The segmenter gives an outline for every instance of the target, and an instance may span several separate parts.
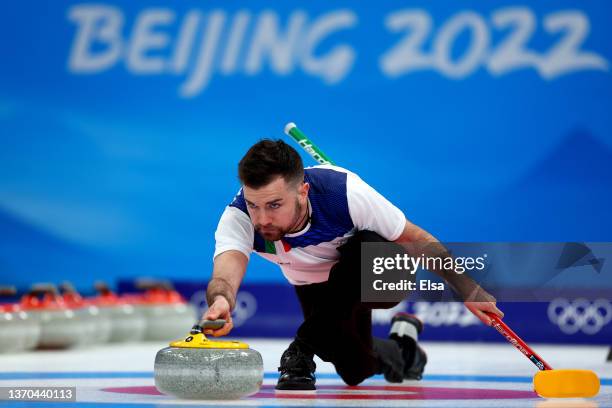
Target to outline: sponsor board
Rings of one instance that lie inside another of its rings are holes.
[[[612,345],[611,302],[605,299],[588,300],[584,299],[557,299],[551,302],[506,302],[498,304],[505,314],[504,321],[526,341],[530,342],[592,344]],[[244,284],[239,291],[234,316],[235,328],[232,335],[247,337],[292,337],[302,321],[302,314],[292,286],[288,284]],[[398,312],[415,313],[425,324],[425,328],[419,339],[434,341],[488,341],[501,342],[506,341],[492,328],[484,325],[459,302],[417,302],[403,301],[391,309],[378,309],[373,311],[372,317],[373,335],[386,337],[394,314]],[[201,312],[205,312],[206,306],[204,292],[207,282],[194,282],[176,281],[174,286],[187,299],[198,306]],[[132,281],[120,281],[119,288],[122,292],[135,291]]]

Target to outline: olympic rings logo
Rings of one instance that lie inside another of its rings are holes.
[[[235,307],[232,316],[233,322],[235,327],[239,327],[245,323],[248,319],[254,315],[257,309],[257,301],[255,297],[250,293],[245,291],[241,291],[237,294]]]
[[[548,305],[548,316],[551,322],[557,325],[564,334],[574,334],[580,331],[589,335],[593,335],[597,333],[607,324],[612,320],[612,304],[606,299],[598,299],[592,302],[583,298],[576,299],[572,301],[562,298],[556,298]]]

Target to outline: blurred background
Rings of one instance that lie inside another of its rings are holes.
[[[105,280],[119,291],[128,291],[137,276],[171,280],[182,295],[199,305],[211,271],[215,228],[222,211],[239,188],[236,165],[249,146],[262,138],[283,138],[284,123],[292,120],[340,165],[354,171],[403,210],[408,218],[445,242],[496,241],[612,241],[612,80],[611,3],[603,0],[539,2],[430,1],[336,2],[217,2],[105,1],[94,3],[60,0],[48,3],[25,1],[4,4],[0,19],[0,284],[13,285],[23,292],[36,282],[71,281],[80,292],[92,293],[94,280]],[[244,319],[235,332],[242,335],[291,336],[301,317],[291,289],[275,266],[252,256],[238,311]],[[611,343],[612,306],[607,298],[597,314],[598,329],[564,331],[558,321],[547,318],[547,304],[515,304],[515,316],[533,310],[533,319],[516,322],[540,341]],[[428,335],[433,339],[497,339],[497,334],[479,325],[454,306],[424,303],[401,306],[440,321]],[[391,317],[383,314],[374,318],[384,324]]]

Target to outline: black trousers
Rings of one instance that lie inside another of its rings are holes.
[[[304,321],[298,330],[294,344],[299,347],[315,354],[324,361],[331,362],[342,379],[349,385],[356,385],[372,375],[382,372],[380,350],[389,348],[384,343],[392,340],[372,338],[371,309],[394,307],[398,303],[362,303],[360,288],[360,251],[362,242],[388,242],[383,237],[371,231],[359,231],[344,244],[338,248],[340,259],[331,269],[328,281],[316,284],[294,286],[304,315]]]

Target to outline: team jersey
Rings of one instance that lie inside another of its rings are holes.
[[[406,223],[404,213],[361,179],[358,175],[340,167],[328,165],[321,165],[305,168],[305,181],[311,185],[308,194],[310,221],[301,231],[286,235],[279,241],[267,241],[255,230],[248,213],[242,188],[233,200],[225,209],[220,219],[215,235],[216,244],[214,257],[228,250],[238,250],[248,257],[254,252],[266,259],[279,265],[282,272],[289,282],[294,285],[302,285],[327,281],[331,267],[339,260],[337,248],[357,231],[366,230],[373,231],[390,241],[395,241],[401,234]]]

